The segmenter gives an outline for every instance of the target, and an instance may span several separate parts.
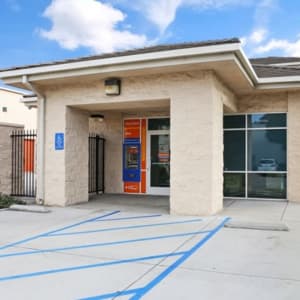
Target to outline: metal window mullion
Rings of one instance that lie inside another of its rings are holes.
[[[248,171],[249,174],[286,174],[289,172],[285,171]]]
[[[285,130],[288,128],[286,127],[263,127],[259,128],[248,128],[249,131],[253,131],[258,130],[256,131],[265,130]]]
[[[15,176],[14,173],[15,175],[14,168],[14,152],[15,154],[14,148],[15,142],[14,144],[15,139],[14,138],[14,134],[15,134],[13,130],[11,138],[12,142],[12,156],[11,165],[12,169],[11,180],[11,195],[15,194],[14,193],[14,180]]]
[[[245,117],[245,199],[249,198],[248,197],[248,114],[246,114]]]
[[[245,128],[227,128],[222,130],[227,131],[231,131],[229,132],[236,131],[245,131]]]
[[[228,173],[239,174],[243,174],[247,172],[243,170],[239,171],[232,171],[224,170],[223,173],[227,173],[230,174]]]
[[[241,198],[243,199],[248,198],[248,175],[251,174],[286,174],[289,172],[285,171],[250,171],[248,169],[248,142],[249,138],[248,135],[250,131],[269,130],[284,130],[288,131],[288,126],[284,127],[275,127],[253,128],[249,128],[248,125],[248,116],[254,114],[252,113],[244,113],[240,113],[238,114],[225,114],[225,116],[236,115],[245,115],[245,128],[234,128],[230,129],[230,128],[223,129],[224,132],[229,131],[231,132],[236,131],[242,131],[242,129],[245,133],[245,171],[225,171],[224,169],[223,173],[241,173],[245,174],[245,198]],[[286,111],[281,113],[282,115],[283,113],[287,115]],[[278,114],[278,112],[274,113],[272,114]],[[267,114],[271,114],[269,113],[264,113]]]

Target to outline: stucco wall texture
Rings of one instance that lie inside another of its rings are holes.
[[[258,113],[263,112],[261,113],[272,112],[288,112],[288,93],[271,93],[267,94],[263,93],[261,94],[251,95],[240,97],[238,100],[238,113]]]
[[[287,145],[288,173],[287,180],[288,184],[287,189],[289,201],[300,202],[300,140],[300,93],[290,93],[288,96],[288,140]]]
[[[0,123],[0,193],[6,194],[10,194],[11,192],[11,176],[12,168],[11,170],[12,160],[12,151],[11,140],[10,136],[13,130],[20,130],[24,129],[23,125],[18,125],[6,123]]]
[[[288,112],[288,200],[299,201],[300,187],[299,181],[300,173],[297,168],[299,160],[300,122],[298,117],[300,113],[299,94],[277,93],[266,93],[237,97],[226,88],[211,71],[189,72],[122,78],[122,94],[117,97],[105,96],[103,80],[92,80],[40,87],[46,97],[46,117],[45,130],[46,134],[45,157],[45,203],[51,205],[66,205],[88,201],[88,132],[98,133],[106,139],[105,158],[105,185],[107,193],[122,193],[122,122],[125,117],[164,115],[171,115],[171,177],[170,200],[171,212],[175,214],[198,215],[209,215],[222,210],[223,199],[223,111],[235,113],[276,112]],[[66,144],[64,151],[54,151],[54,132],[64,132]],[[104,115],[104,122],[89,119],[90,113],[100,113]]]
[[[165,104],[170,102],[171,134],[171,195],[170,199],[172,212],[177,214],[208,215],[216,212],[222,209],[223,170],[223,142],[222,131],[223,103],[229,106],[231,110],[236,108],[236,100],[232,93],[218,80],[212,72],[188,72],[151,76],[122,78],[122,94],[117,97],[109,97],[105,95],[103,81],[92,81],[43,87],[46,98],[46,119],[45,130],[46,134],[45,165],[45,203],[52,205],[66,205],[81,202],[88,201],[87,182],[87,154],[88,131],[101,133],[106,139],[105,181],[106,193],[122,193],[122,120],[127,114],[126,106],[133,103],[136,108],[135,112],[140,115],[144,115],[153,109],[154,101],[159,108],[159,102],[163,103],[161,114],[165,114],[168,109]],[[64,132],[66,144],[64,151],[54,151],[54,138],[55,132]],[[104,122],[100,125],[88,120],[89,114],[100,111],[104,116]],[[183,160],[183,155],[188,158]]]

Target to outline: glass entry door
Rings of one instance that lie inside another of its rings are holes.
[[[153,132],[148,132],[148,165],[147,163],[148,192],[149,194],[158,195],[169,195],[170,185],[170,136],[168,130],[160,130]]]

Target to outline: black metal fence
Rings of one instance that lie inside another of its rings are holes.
[[[35,131],[32,130],[28,131],[22,130],[12,131],[11,137],[12,145],[12,173],[11,194],[12,196],[27,197],[36,197],[36,139],[37,135]],[[104,192],[104,151],[105,139],[95,134],[89,134],[89,193],[95,193]]]
[[[23,130],[12,131],[11,137],[12,145],[12,172],[11,195],[14,196],[31,197],[35,197],[36,193],[36,132],[32,130],[27,131]]]
[[[104,155],[105,139],[95,134],[90,134],[89,139],[89,193],[97,193],[101,192],[104,193]]]

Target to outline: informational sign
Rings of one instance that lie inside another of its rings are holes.
[[[64,133],[55,133],[55,150],[64,150]]]
[[[169,162],[170,160],[170,146],[169,135],[161,135],[159,136],[158,155],[158,161],[161,162]]]
[[[124,139],[133,139],[140,138],[140,120],[138,119],[131,119],[129,120],[125,120],[124,123]]]
[[[140,191],[140,183],[138,182],[124,182],[124,192],[127,193],[139,193]]]

